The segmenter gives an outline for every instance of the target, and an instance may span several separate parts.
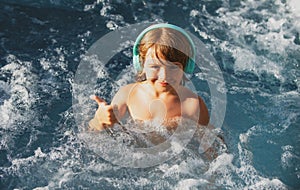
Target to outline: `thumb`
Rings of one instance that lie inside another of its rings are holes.
[[[107,105],[107,103],[105,102],[106,101],[101,98],[95,95],[92,95],[91,98],[92,99],[96,101],[99,106],[102,105]]]

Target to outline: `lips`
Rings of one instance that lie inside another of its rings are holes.
[[[164,87],[170,84],[167,82],[159,82],[160,85]]]

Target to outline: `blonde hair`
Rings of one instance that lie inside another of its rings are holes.
[[[192,57],[192,50],[191,45],[186,37],[180,32],[176,30],[169,28],[158,28],[150,31],[145,34],[140,43],[139,48],[139,60],[143,68],[145,59],[147,52],[150,48],[153,48],[156,58],[161,57],[158,55],[163,55],[164,59],[171,62],[178,62],[182,64],[182,68],[186,68],[185,67],[190,57]],[[137,74],[137,81],[141,81],[146,80],[143,71],[142,71]]]

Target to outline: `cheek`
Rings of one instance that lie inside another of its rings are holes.
[[[143,71],[145,74],[147,79],[148,78],[157,78],[158,74],[157,76],[157,72],[153,72],[152,70],[146,68],[145,67]]]
[[[173,73],[173,77],[179,79],[177,80],[181,80],[181,78],[182,78],[184,73],[183,72],[182,70],[174,72]]]

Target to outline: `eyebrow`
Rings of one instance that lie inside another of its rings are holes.
[[[149,62],[149,65],[159,65],[157,64],[166,65],[174,65],[179,66],[177,67],[183,66],[180,62],[176,61],[177,62],[170,62],[172,61],[157,58],[153,58],[151,55],[152,59],[150,60],[152,60],[150,64]]]
[[[180,68],[182,65],[181,63],[177,62],[164,61],[158,60],[160,61],[153,61],[150,63],[149,64],[150,66],[155,65],[159,65],[172,66],[176,66]]]
[[[152,65],[156,65],[163,64],[161,62],[153,61],[151,61],[151,62],[147,64]]]
[[[179,66],[183,65],[181,63],[177,62],[170,62],[173,63],[175,65]]]

